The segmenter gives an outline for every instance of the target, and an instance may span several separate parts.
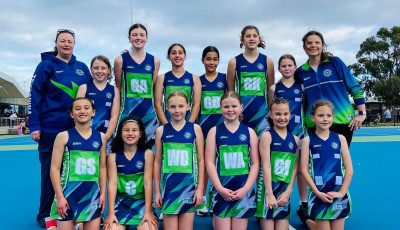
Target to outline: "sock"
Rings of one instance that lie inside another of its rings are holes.
[[[45,219],[46,225],[46,229],[48,230],[53,229],[57,227],[57,223],[56,220],[51,217],[46,217]]]

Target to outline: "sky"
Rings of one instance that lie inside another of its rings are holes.
[[[115,0],[111,1],[101,0],[70,1],[48,0],[35,1],[23,0],[0,0],[0,71],[15,78],[22,88],[28,92],[32,76],[40,60],[40,53],[52,50],[57,30],[61,28],[72,29],[76,35],[76,41],[74,53],[78,60],[90,65],[91,59],[97,55],[105,55],[113,63],[115,58],[131,46],[128,40],[128,31],[131,23],[142,23],[147,27],[149,40],[145,47],[145,51],[158,57],[161,61],[160,75],[172,69],[167,57],[167,48],[174,43],[180,43],[186,48],[187,54],[184,66],[187,71],[200,75],[204,74],[204,67],[201,61],[202,50],[209,45],[216,46],[220,52],[220,63],[217,70],[225,74],[229,60],[244,51],[240,46],[240,32],[245,25],[254,25],[258,27],[261,35],[266,42],[266,48],[258,51],[272,58],[275,64],[275,79],[279,80],[281,76],[277,69],[277,62],[280,56],[287,53],[292,54],[296,59],[298,67],[308,59],[302,48],[302,36],[310,30],[318,30],[323,34],[327,45],[327,50],[338,56],[348,65],[355,63],[360,44],[368,37],[374,36],[381,27],[391,28],[399,25],[398,9],[400,9],[400,1],[388,0],[347,0],[325,1],[305,0],[301,1],[291,0],[281,1],[259,0],[234,0],[162,1]]]

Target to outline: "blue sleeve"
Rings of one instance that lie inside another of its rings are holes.
[[[43,100],[45,95],[45,85],[49,80],[53,70],[52,66],[49,63],[42,61],[37,67],[34,74],[32,78],[31,85],[29,105],[28,109],[29,121],[28,125],[30,132],[33,132],[41,129],[40,117],[41,113]]]
[[[356,105],[360,105],[365,104],[364,91],[362,87],[355,78],[352,74],[348,68],[340,58],[336,57],[332,57],[333,58],[331,60],[335,63],[336,67],[343,77],[344,83],[348,92],[352,95],[354,102]]]

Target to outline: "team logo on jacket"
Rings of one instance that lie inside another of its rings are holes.
[[[220,82],[217,83],[217,87],[221,89],[224,87],[224,83],[220,81]]]
[[[325,71],[324,69],[323,75],[326,77],[330,77],[332,75],[332,71],[330,69],[326,69]]]
[[[112,95],[109,91],[106,95],[107,100],[108,99],[111,99]]]
[[[136,168],[138,169],[142,169],[144,164],[142,161],[138,161],[136,164]]]
[[[146,65],[145,68],[146,71],[150,72],[152,69],[151,65]]]
[[[186,84],[190,84],[190,81],[187,79],[185,79],[184,82]]]
[[[257,67],[259,70],[263,70],[264,66],[263,64],[259,63],[258,65],[257,63]]]
[[[292,151],[294,147],[294,145],[291,141],[290,143],[289,141],[288,146]]]
[[[98,149],[100,147],[100,143],[98,141],[94,141],[92,144],[92,146],[96,149]]]
[[[300,90],[299,89],[295,89],[293,90],[294,94],[299,94],[300,92]]]
[[[333,142],[332,141],[331,146],[333,149],[338,149],[339,145],[337,144],[339,143]]]
[[[246,141],[247,140],[247,136],[244,134],[240,134],[239,139],[242,141]]]
[[[83,76],[84,74],[84,72],[82,70],[78,69],[77,68],[76,72],[78,75]]]
[[[184,135],[184,136],[186,139],[190,139],[192,135],[190,132],[186,132]]]

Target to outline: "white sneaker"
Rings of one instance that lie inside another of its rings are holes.
[[[201,217],[205,217],[208,216],[209,212],[208,208],[205,206],[201,209],[198,209],[197,211],[197,215]]]

